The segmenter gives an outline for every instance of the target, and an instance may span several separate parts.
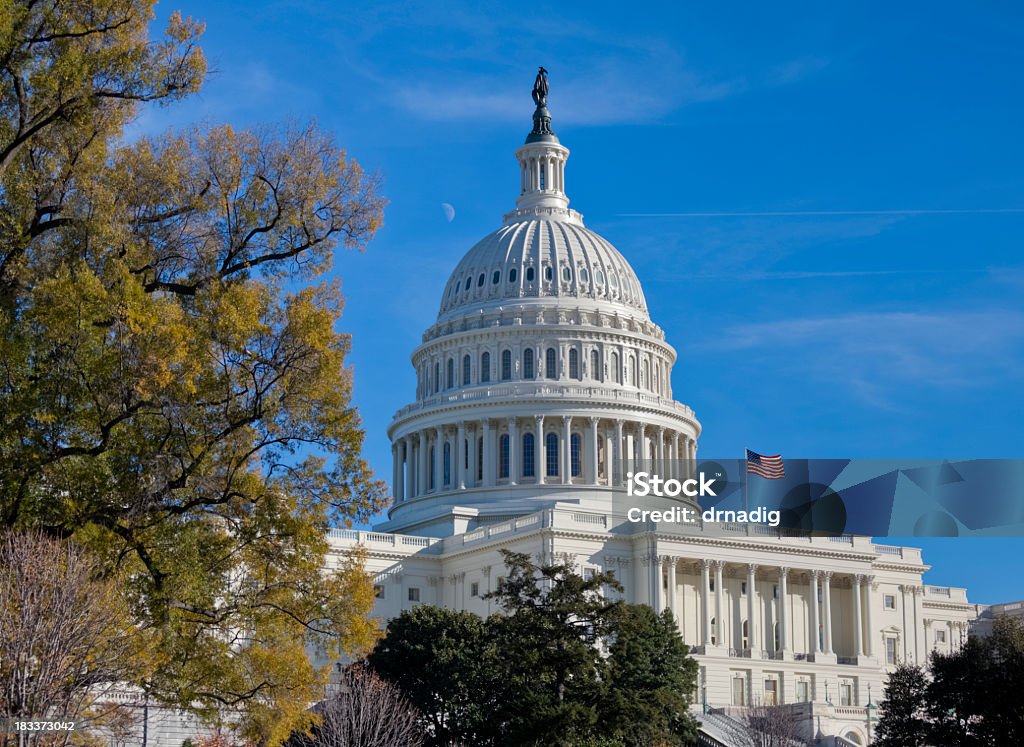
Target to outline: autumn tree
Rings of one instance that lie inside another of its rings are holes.
[[[310,125],[240,131],[225,125],[124,141],[123,128],[143,107],[168,105],[200,88],[205,72],[198,23],[173,13],[163,37],[150,37],[153,0],[84,0],[74,3],[21,1],[0,3],[0,452],[0,524],[9,527],[39,527],[95,550],[106,574],[126,579],[136,622],[153,635],[152,650],[162,664],[145,685],[155,698],[214,717],[226,710],[244,712],[243,733],[272,744],[309,719],[305,704],[318,699],[325,678],[307,652],[363,651],[373,640],[364,621],[373,604],[366,576],[355,566],[324,575],[327,527],[366,518],[383,506],[384,491],[360,456],[364,432],[351,401],[352,375],[344,363],[350,340],[335,330],[343,306],[337,283],[325,278],[338,247],[362,249],[380,224],[384,204],[375,182],[323,132]]]
[[[120,682],[137,680],[152,671],[155,661],[146,653],[147,633],[136,629],[121,585],[112,578],[103,578],[97,560],[73,542],[57,540],[38,531],[8,531],[0,535],[0,719],[31,720],[35,719],[74,720],[79,733],[117,722],[116,707],[104,701],[105,692]],[[17,744],[21,747],[64,744],[72,733],[25,732],[17,737],[0,733],[0,745]]]

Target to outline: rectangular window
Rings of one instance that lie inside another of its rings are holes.
[[[796,683],[796,697],[798,702],[809,702],[810,700],[809,694],[810,690],[808,681],[804,680],[801,680]]]
[[[896,600],[895,595],[885,594],[883,597],[883,605],[884,609],[889,610],[895,610],[896,606]]]
[[[375,598],[380,599],[385,598],[385,593],[383,584],[374,584],[374,590]]]
[[[595,568],[589,567],[583,568],[583,577],[585,581],[592,580],[595,576],[597,572]]]
[[[479,582],[472,582],[470,589],[470,597],[479,597]]]
[[[778,682],[774,679],[764,679],[764,704],[773,706],[778,704],[777,691]]]
[[[840,683],[840,706],[852,706],[852,685],[849,683]]]
[[[947,639],[946,636],[946,630],[940,629],[935,630],[935,641],[938,643],[945,643]]]
[[[896,638],[892,637],[886,637],[885,641],[886,659],[886,664],[891,665],[897,665],[896,648]]]
[[[745,595],[747,592],[747,584],[745,581],[741,582],[741,595]]]
[[[714,593],[715,589],[715,579],[710,577],[709,582],[709,591]]]
[[[408,590],[408,601],[413,602],[420,602],[420,589],[416,587],[410,587]]]
[[[773,599],[778,599],[778,585],[773,585]]]
[[[523,436],[523,477],[535,477],[535,440],[533,434],[528,433]]]

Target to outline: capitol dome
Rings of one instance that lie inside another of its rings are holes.
[[[608,241],[583,226],[581,221],[516,215],[514,219],[476,244],[459,262],[445,287],[439,311],[439,320],[465,312],[508,303],[527,304],[532,300],[564,299],[594,307],[598,304],[620,307],[624,313],[647,315],[647,309],[639,280],[627,261]]]
[[[625,473],[641,463],[668,477],[695,459],[700,426],[691,408],[673,399],[670,376],[677,354],[649,315],[639,278],[621,253],[609,242],[584,226],[582,214],[570,208],[564,180],[569,151],[552,131],[545,89],[536,97],[532,131],[515,153],[519,166],[519,192],[514,209],[504,215],[502,226],[472,247],[457,265],[441,292],[439,312],[410,358],[416,373],[416,400],[397,411],[387,432],[392,442],[394,501],[381,531],[446,537],[530,514],[545,506],[564,504],[609,508],[614,490]]]

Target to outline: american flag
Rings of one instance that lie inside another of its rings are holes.
[[[747,474],[755,474],[767,479],[781,479],[785,475],[783,462],[780,455],[765,456],[746,449]]]

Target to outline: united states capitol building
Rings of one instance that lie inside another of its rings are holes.
[[[505,574],[500,549],[527,553],[544,562],[569,562],[582,574],[612,570],[624,586],[624,600],[672,610],[700,668],[695,708],[702,715],[702,745],[733,745],[733,719],[750,703],[787,704],[820,744],[867,745],[871,728],[869,702],[879,702],[887,675],[900,661],[925,662],[931,649],[947,651],[961,644],[976,613],[962,589],[924,585],[926,566],[917,548],[880,545],[863,536],[795,537],[768,527],[744,524],[688,527],[629,523],[614,510],[612,496],[625,468],[643,463],[674,475],[696,460],[702,428],[694,409],[675,398],[670,379],[677,352],[648,312],[641,282],[625,257],[606,240],[585,227],[582,215],[568,206],[566,165],[570,152],[552,131],[543,83],[529,136],[516,151],[519,196],[498,229],[469,249],[439,292],[439,310],[411,356],[417,382],[414,401],[397,411],[387,431],[392,444],[394,499],[386,521],[373,531],[333,530],[330,539],[336,557],[357,544],[367,547],[378,596],[375,614],[383,621],[417,605],[432,604],[488,615],[496,605],[485,597]]]

